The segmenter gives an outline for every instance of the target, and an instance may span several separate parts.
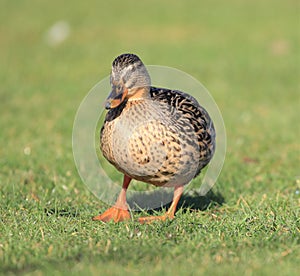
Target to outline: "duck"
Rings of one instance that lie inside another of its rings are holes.
[[[167,211],[162,216],[147,216],[138,218],[141,224],[159,221],[172,220],[175,216],[176,208],[184,190],[184,186],[200,174],[201,170],[208,165],[214,154],[215,150],[216,134],[213,122],[205,108],[201,106],[195,98],[187,93],[177,90],[155,87],[151,85],[151,78],[145,65],[137,55],[129,53],[120,55],[113,60],[110,78],[111,91],[105,102],[105,107],[107,111],[103,125],[100,131],[100,148],[105,158],[119,171],[124,174],[122,188],[120,193],[114,205],[104,212],[92,218],[94,221],[111,222],[115,223],[132,219],[126,199],[126,193],[132,179],[154,185],[158,187],[170,187],[174,189],[173,200]]]

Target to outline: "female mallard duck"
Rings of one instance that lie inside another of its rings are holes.
[[[130,219],[130,215],[126,201],[126,192],[132,178],[157,186],[174,187],[174,196],[171,206],[163,216],[152,216],[140,218],[141,223],[157,220],[173,219],[177,204],[183,192],[183,186],[190,182],[209,162],[214,154],[215,144],[215,132],[213,123],[206,110],[191,96],[180,91],[151,87],[150,78],[146,68],[138,56],[131,54],[122,54],[113,61],[110,82],[113,89],[107,99],[105,108],[109,110],[100,134],[100,146],[105,158],[124,174],[122,190],[114,206],[92,219],[106,222],[110,220],[117,222]]]

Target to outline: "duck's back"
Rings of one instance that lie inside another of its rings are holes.
[[[186,184],[193,178],[198,175],[202,168],[206,166],[212,157],[214,152],[215,144],[215,132],[213,124],[206,110],[191,96],[180,91],[151,87],[150,98],[124,102],[121,106],[109,111],[101,131],[101,148],[104,155],[117,169],[135,179],[159,186],[172,186]]]

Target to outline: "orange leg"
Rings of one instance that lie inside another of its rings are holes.
[[[105,222],[112,220],[115,222],[118,222],[131,219],[130,218],[130,213],[129,213],[126,201],[126,192],[128,187],[131,180],[131,178],[126,175],[124,175],[124,177],[122,189],[114,206],[106,210],[104,213],[94,217],[93,218],[94,221],[99,220]]]
[[[143,217],[139,218],[139,222],[142,224],[146,223],[150,223],[156,220],[160,220],[165,221],[166,219],[170,219],[170,220],[174,218],[174,215],[180,198],[183,192],[183,186],[177,186],[179,187],[175,187],[174,192],[173,200],[171,205],[167,212],[164,215],[160,216],[155,216]]]

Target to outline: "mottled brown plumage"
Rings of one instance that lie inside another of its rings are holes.
[[[110,162],[119,170],[132,178],[159,186],[166,185],[166,186],[185,185],[194,177],[198,175],[202,168],[206,166],[210,160],[214,151],[214,139],[215,137],[213,125],[206,111],[197,103],[195,99],[182,92],[151,87],[149,93],[151,98],[147,99],[139,99],[127,102],[109,111],[101,131],[101,149],[106,159]]]
[[[191,96],[183,92],[179,91],[153,87],[150,84],[150,77],[144,65],[136,55],[125,54],[116,58],[113,63],[111,82],[113,90],[106,105],[109,109],[100,135],[100,146],[105,158],[128,177],[158,186],[164,186],[180,188],[180,193],[178,199],[174,197],[174,207],[169,213],[169,218],[173,217],[178,200],[182,192],[182,187],[191,181],[209,162],[213,155],[215,147],[215,132],[213,123],[206,110]],[[116,221],[122,220],[110,215],[108,217],[101,215],[95,218],[105,221],[112,219]],[[122,200],[121,208],[126,209],[126,201]],[[152,217],[141,222],[152,221]]]

